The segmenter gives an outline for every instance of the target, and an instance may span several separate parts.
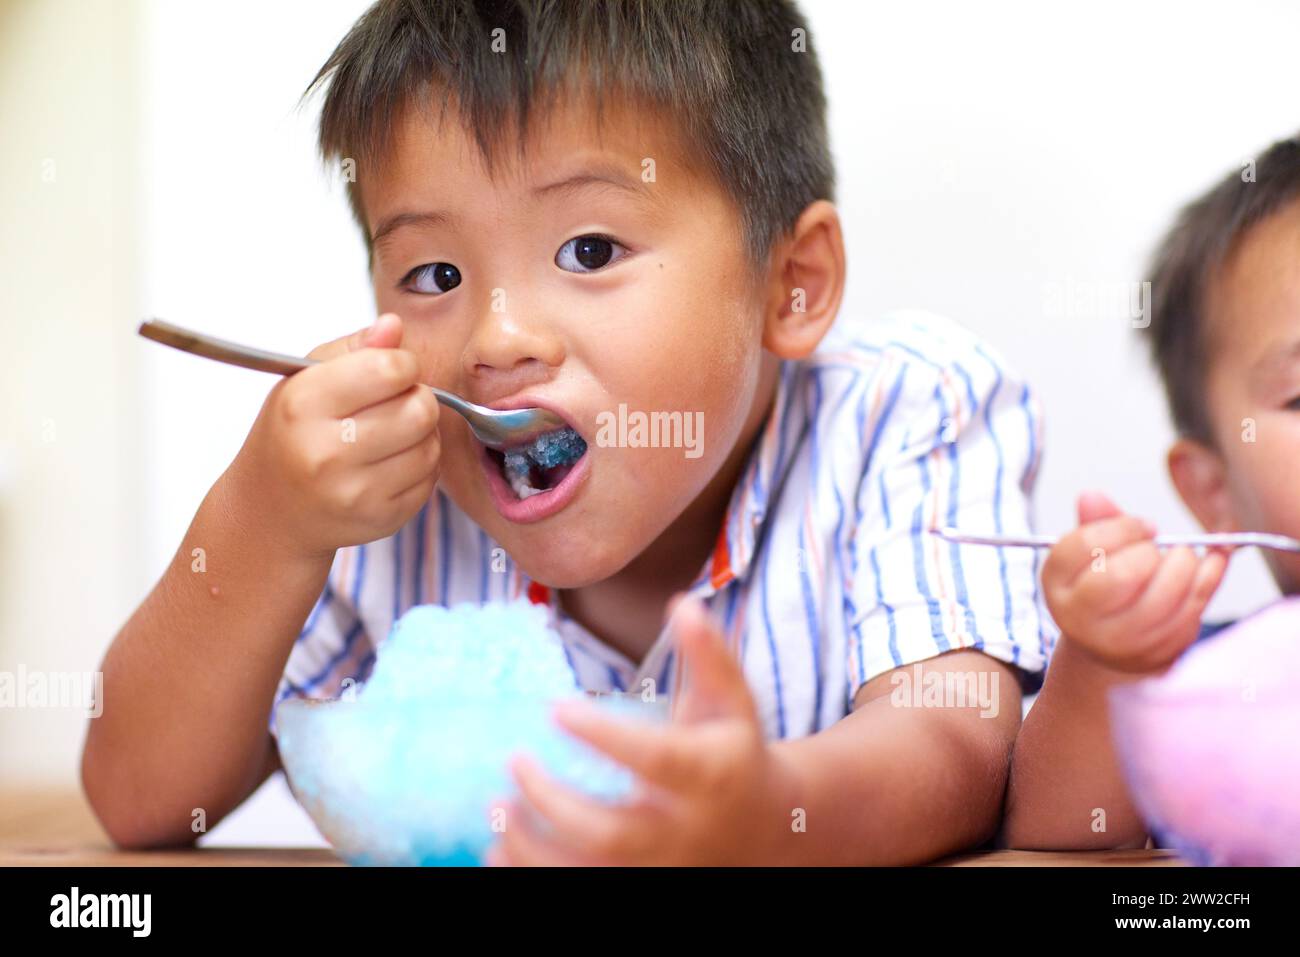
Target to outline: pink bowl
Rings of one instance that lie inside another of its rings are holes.
[[[1113,734],[1130,790],[1137,807],[1160,840],[1196,863],[1213,865],[1300,866],[1300,598],[1281,601],[1194,646],[1164,675],[1110,691]]]

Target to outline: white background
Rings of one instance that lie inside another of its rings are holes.
[[[1139,338],[1120,306],[1054,308],[1072,290],[1113,292],[1141,279],[1145,256],[1179,205],[1271,143],[1300,129],[1295,67],[1300,5],[1285,2],[895,3],[812,0],[804,3],[826,80],[851,269],[844,313],[866,317],[896,306],[922,306],[954,317],[984,335],[1035,384],[1047,410],[1046,456],[1038,488],[1039,527],[1054,532],[1070,527],[1077,492],[1098,487],[1170,531],[1192,528],[1162,469],[1171,431]],[[55,330],[19,358],[25,382],[47,383],[67,374],[67,350],[88,339],[110,344],[110,356],[82,357],[75,395],[118,414],[111,444],[58,440],[65,483],[52,490],[36,459],[50,454],[36,434],[53,387],[21,395],[0,447],[0,489],[9,521],[0,526],[0,568],[12,568],[38,551],[37,571],[4,584],[0,668],[72,660],[92,669],[116,629],[166,565],[204,492],[236,452],[270,382],[260,375],[209,364],[131,339],[139,315],[154,315],[268,348],[297,352],[366,324],[373,315],[362,248],[338,185],[326,178],[314,153],[314,111],[296,109],[298,95],[365,4],[359,0],[239,0],[218,6],[169,0],[111,5],[54,3],[10,20],[32,44],[61,43],[88,6],[122,35],[103,103],[132,169],[118,178],[117,206],[93,189],[37,249],[23,239],[51,220],[30,204],[31,172],[48,153],[50,137],[6,142],[5,247],[21,250],[4,264],[6,336],[35,321]],[[5,773],[72,783],[80,731],[69,723],[36,745],[0,714]],[[65,282],[75,282],[95,257],[112,254],[121,294],[90,309],[61,306],[34,291],[31,267],[59,262]],[[9,109],[27,108],[27,129],[60,129],[88,111],[86,83],[63,89],[50,80],[7,93]],[[237,814],[213,838],[300,842],[309,829],[278,792]],[[1238,556],[1213,610],[1223,616],[1257,607],[1273,594],[1261,562]],[[109,584],[91,612],[74,608],[72,554],[92,554]],[[4,68],[50,78],[50,58],[15,59],[11,29]],[[91,245],[77,229],[90,216],[108,217],[114,228]],[[84,136],[68,141],[68,168],[103,144]],[[61,67],[89,82],[85,59]],[[104,37],[82,35],[79,43],[94,50]],[[40,532],[54,522],[64,540]]]

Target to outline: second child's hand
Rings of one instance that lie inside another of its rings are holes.
[[[1125,514],[1103,494],[1087,492],[1078,501],[1079,528],[1063,537],[1052,549],[1043,567],[1043,583],[1048,605],[1064,636],[1106,666],[1129,672],[1155,671],[1167,666],[1196,639],[1205,608],[1220,583],[1229,559],[1225,549],[1210,549],[1200,558],[1190,547],[1182,546],[1163,551],[1156,546],[1154,528],[1144,520]]]
[[[764,738],[752,696],[740,667],[699,600],[679,600],[672,614],[672,629],[690,681],[674,706],[673,722],[668,726],[614,717],[583,701],[565,702],[556,714],[564,729],[631,770],[637,776],[632,799],[614,806],[586,796],[557,781],[530,758],[517,758],[512,767],[521,797],[506,804],[506,826],[500,842],[488,853],[489,865],[664,865],[772,863],[781,837],[790,832],[790,808],[794,806],[792,773]]]

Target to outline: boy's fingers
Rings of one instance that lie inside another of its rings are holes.
[[[399,348],[365,348],[338,357],[329,362],[309,368],[294,376],[294,380],[301,380],[305,396],[304,402],[327,415],[337,417],[353,417],[371,406],[397,396],[418,384],[419,366],[415,353]]]
[[[1181,605],[1170,616],[1168,629],[1151,652],[1152,663],[1163,664],[1171,661],[1185,650],[1197,637],[1205,609],[1221,582],[1228,563],[1228,556],[1225,552],[1213,550],[1199,560],[1191,584],[1183,598]]]
[[[1121,516],[1122,512],[1117,505],[1101,492],[1089,491],[1081,494],[1077,501],[1077,509],[1078,521],[1080,525],[1088,524],[1103,519]]]
[[[308,358],[324,361],[368,347],[379,348],[396,348],[400,345],[402,337],[402,322],[396,314],[387,313],[380,316],[369,326],[315,348],[308,354]]]
[[[1160,564],[1161,556],[1154,544],[1145,542],[1121,548],[1099,558],[1097,564],[1087,567],[1079,573],[1072,587],[1074,602],[1088,614],[1096,616],[1111,616],[1129,609],[1147,587]]]
[[[554,705],[553,713],[564,730],[589,744],[647,781],[672,792],[688,791],[698,788],[711,761],[716,761],[716,748],[713,742],[697,737],[700,730],[656,725],[641,720],[615,718],[587,701],[565,700]]]
[[[1140,643],[1146,634],[1159,633],[1171,622],[1193,592],[1200,566],[1196,555],[1191,548],[1179,547],[1165,553],[1149,582],[1134,604],[1125,620],[1133,622],[1134,641]]]
[[[387,490],[388,495],[395,496],[420,483],[439,468],[440,456],[440,442],[431,439],[394,454],[383,460],[368,466],[371,476],[370,481],[376,489]]]
[[[1152,538],[1155,530],[1149,524],[1136,516],[1121,515],[1093,521],[1066,535],[1052,549],[1047,561],[1055,568],[1062,570],[1067,580],[1092,572],[1094,565],[1124,548]]]
[[[1230,558],[1230,552],[1212,548],[1200,560],[1192,590],[1188,600],[1194,605],[1198,619],[1223,580]]]
[[[671,627],[685,675],[680,705],[674,710],[674,719],[686,723],[730,716],[751,716],[754,711],[754,702],[740,666],[728,648],[716,624],[698,598],[686,598],[677,603],[673,609]]]
[[[358,462],[378,462],[421,443],[437,430],[439,419],[439,405],[432,391],[422,387],[414,387],[398,395],[368,407],[352,417],[354,427],[348,438],[355,443]]]

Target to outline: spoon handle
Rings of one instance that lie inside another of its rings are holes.
[[[141,323],[138,331],[141,336],[179,350],[223,363],[256,371],[289,376],[318,363],[318,360],[263,350],[200,333],[157,319],[150,319]],[[478,411],[477,407],[458,396],[429,385],[441,403],[466,416],[471,415]]]
[[[1212,533],[1157,536],[1154,541],[1158,547],[1190,546],[1195,547],[1255,547],[1290,552],[1300,552],[1300,541],[1282,535],[1253,532]],[[1049,548],[1056,544],[1057,538],[1043,535],[1013,536],[964,533],[953,528],[946,527],[933,529],[933,533],[951,542],[967,544],[1014,547]]]
[[[141,336],[182,351],[243,368],[286,376],[292,375],[315,364],[315,360],[262,350],[193,331],[156,319],[141,322],[138,332]]]

